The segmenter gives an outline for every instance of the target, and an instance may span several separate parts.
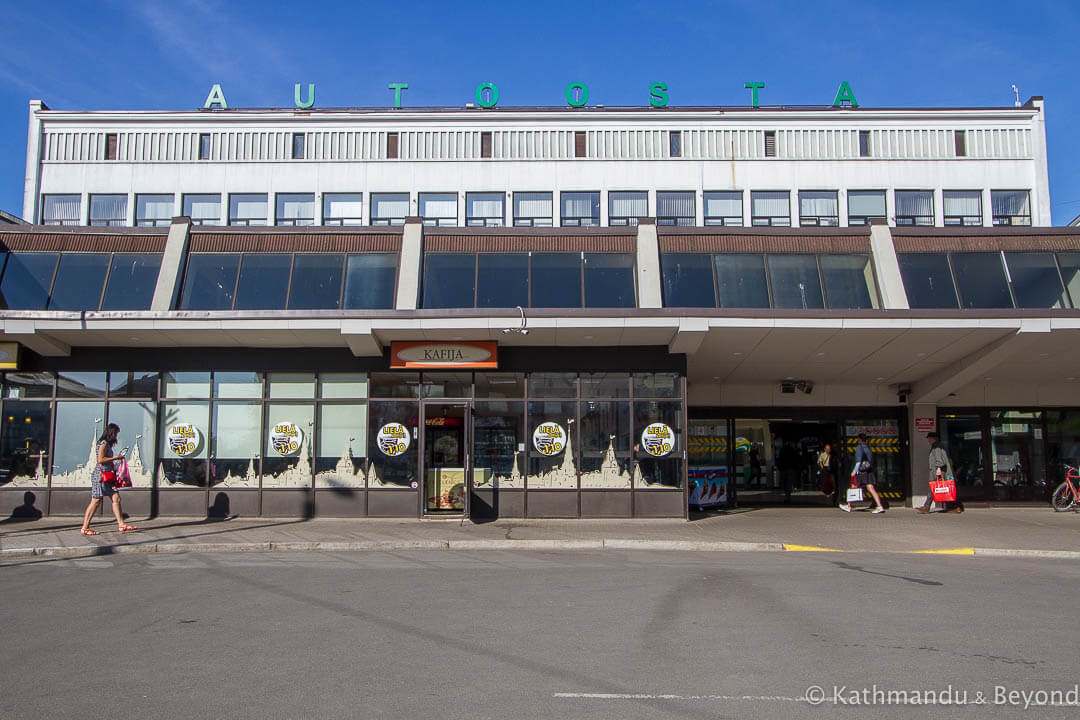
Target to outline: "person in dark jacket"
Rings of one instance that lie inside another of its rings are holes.
[[[777,462],[785,495],[785,503],[790,503],[791,494],[800,469],[801,458],[794,442],[788,438],[784,443],[777,456]]]

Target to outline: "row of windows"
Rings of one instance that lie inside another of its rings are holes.
[[[137,253],[54,253],[5,253],[0,260],[0,309],[15,309],[81,311],[86,310],[145,310],[150,308],[162,255]]]
[[[876,286],[869,255],[838,255],[729,253],[712,255],[697,253],[664,253],[661,257],[664,303],[666,307],[773,308],[790,309],[858,309],[878,307]]]
[[[1080,308],[1080,252],[964,252],[960,253],[902,253],[897,256],[909,304],[912,309],[999,308]]]
[[[205,133],[169,131],[96,132],[78,131],[50,131],[43,133],[42,160],[51,161],[181,162],[186,161],[378,160],[461,160],[484,159],[530,160],[603,159],[758,159],[762,158],[809,159],[899,158],[934,159],[957,157],[992,158],[1029,158],[1033,154],[1030,128],[944,129],[723,129],[638,129],[558,130],[509,129],[488,131],[457,129],[423,131],[345,130],[300,132],[243,130]]]
[[[509,224],[528,227],[576,226],[600,226],[601,193],[597,192],[561,192],[556,206],[554,192],[465,192],[465,226],[503,226],[508,224],[506,196],[512,196]],[[750,223],[744,218],[743,191],[707,191],[702,194],[703,224],[733,226],[793,226],[790,191],[750,191]],[[364,221],[364,193],[322,193],[322,214],[317,215],[315,193],[279,193],[275,196],[273,223],[282,226],[339,225],[361,225]],[[429,226],[458,226],[458,193],[419,193],[414,207],[410,193],[369,193],[370,225],[401,225],[409,215],[418,215]],[[228,216],[223,218],[220,194],[183,194],[181,212],[196,224],[246,226],[270,224],[269,197],[266,193],[233,193],[228,195]],[[841,220],[838,190],[806,190],[797,192],[798,226],[839,226]],[[984,214],[982,190],[943,190],[942,213],[944,225],[983,225]],[[933,225],[935,221],[934,190],[895,190],[893,212],[896,225]],[[991,220],[994,225],[1031,225],[1030,193],[1026,190],[991,190]],[[657,191],[655,211],[659,225],[696,225],[696,191]],[[608,194],[608,225],[635,225],[638,217],[649,217],[649,191],[612,191]],[[886,190],[850,190],[846,192],[848,225],[865,225],[872,218],[887,218]],[[137,226],[168,226],[176,208],[173,194],[136,194],[134,219]],[[127,225],[127,194],[91,194],[88,222],[98,227]],[[81,195],[43,195],[42,210],[43,225],[77,225],[82,221]]]

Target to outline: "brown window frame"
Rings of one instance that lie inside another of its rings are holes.
[[[480,156],[483,159],[488,159],[492,158],[493,140],[491,131],[485,131],[481,133]]]
[[[399,159],[399,134],[396,132],[387,132],[386,157],[388,159]]]
[[[954,130],[954,151],[956,157],[967,157],[966,138],[966,131],[962,130]]]
[[[582,131],[575,131],[574,136],[574,158],[585,158],[587,155],[587,147],[586,132]]]
[[[777,157],[776,131],[764,131],[764,157]]]
[[[105,133],[105,145],[104,160],[116,160],[118,153],[118,137],[117,133]]]

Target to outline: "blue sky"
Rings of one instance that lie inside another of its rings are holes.
[[[221,83],[231,107],[292,106],[294,83],[316,82],[316,106],[384,106],[393,101],[388,82],[408,82],[404,105],[460,105],[471,101],[476,84],[490,80],[501,87],[500,105],[562,105],[565,85],[574,80],[589,84],[591,104],[646,105],[650,81],[667,82],[672,105],[749,104],[745,81],[765,81],[761,104],[830,104],[841,80],[848,80],[862,106],[1011,106],[1013,83],[1022,94],[1046,96],[1053,223],[1062,225],[1080,213],[1080,101],[1076,89],[1080,3],[1073,0],[891,2],[790,1],[754,2],[516,2],[296,2],[189,0],[0,2],[5,27],[0,61],[0,209],[21,214],[28,104],[35,97],[56,109],[190,109],[200,107],[213,83]]]

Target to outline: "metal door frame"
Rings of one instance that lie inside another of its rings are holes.
[[[418,512],[420,518],[438,518],[442,517],[457,519],[470,517],[470,497],[473,490],[473,431],[472,422],[473,400],[430,398],[421,400],[420,404],[418,462],[418,479],[420,492],[418,497],[419,505]],[[463,431],[465,483],[463,509],[460,514],[449,513],[441,514],[428,513],[426,509],[426,487],[427,475],[426,452],[426,421],[429,409],[433,407],[453,407],[462,408],[464,412],[463,423]]]

